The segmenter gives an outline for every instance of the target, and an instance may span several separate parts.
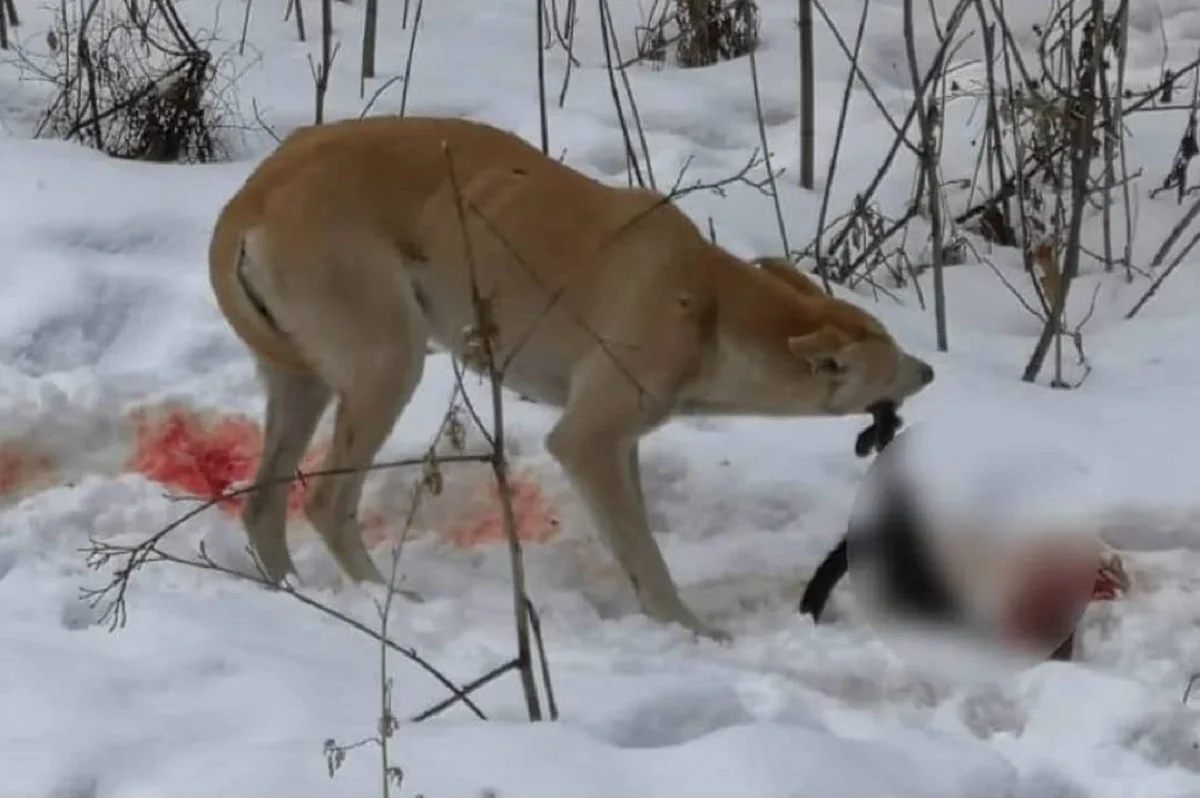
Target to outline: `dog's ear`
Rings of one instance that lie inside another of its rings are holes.
[[[788,348],[791,353],[807,363],[813,374],[830,374],[844,372],[846,367],[842,354],[843,350],[853,342],[850,336],[844,331],[832,325],[826,325],[813,332],[790,337],[787,342]]]
[[[788,285],[794,290],[803,295],[817,297],[826,297],[825,291],[820,286],[788,261],[782,258],[770,256],[761,258],[756,261],[759,267]]]

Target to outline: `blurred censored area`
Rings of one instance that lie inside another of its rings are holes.
[[[1094,600],[1113,598],[1129,586],[1119,561],[1097,536],[1102,479],[1069,453],[1002,433],[989,440],[963,435],[961,430],[912,427],[903,432],[874,462],[855,501],[847,534],[849,577],[859,609],[894,653],[911,665],[935,669],[954,678],[989,678],[1022,669],[1057,655],[1065,643],[1069,645],[1085,611]]]

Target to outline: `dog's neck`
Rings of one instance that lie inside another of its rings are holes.
[[[708,345],[704,347],[704,361],[682,397],[680,410],[683,414],[789,416],[802,412],[821,413],[816,396],[810,408],[800,407],[794,398],[777,395],[778,386],[789,381],[779,379],[778,364],[785,362],[787,337],[808,331],[797,326],[798,320],[812,319],[812,330],[824,322],[824,309],[821,302],[798,296],[793,290],[765,272],[731,256],[713,259],[710,272],[713,308]],[[763,353],[764,344],[780,350],[776,353]]]

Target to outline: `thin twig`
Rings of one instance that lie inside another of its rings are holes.
[[[856,35],[853,52],[850,58],[851,64],[842,98],[834,142],[834,146],[827,173],[818,219],[816,238],[813,247],[818,265],[818,272],[827,295],[833,295],[825,262],[821,248],[829,202],[839,157],[851,93],[858,68],[859,55],[865,32],[865,28],[870,6],[870,0],[863,0],[863,7]]]
[[[787,256],[791,251],[789,246],[786,228],[777,186],[771,167],[769,147],[767,139],[763,114],[755,51],[752,49],[749,54],[749,60],[758,131],[764,160],[771,186],[771,195],[784,254]]]
[[[501,385],[494,348],[496,331],[494,312],[490,299],[485,300],[480,291],[476,263],[461,190],[455,170],[453,155],[448,143],[442,142],[448,177],[455,201],[457,217],[463,239],[464,259],[468,267],[471,299],[475,318],[475,328],[472,336],[480,350],[491,382],[493,424],[490,462],[497,485],[501,507],[502,522],[508,541],[513,584],[513,600],[519,667],[528,713],[531,721],[542,720],[542,714],[533,669],[522,551],[512,504],[512,493],[505,450],[505,434]]]

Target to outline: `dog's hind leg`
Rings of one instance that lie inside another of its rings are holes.
[[[241,516],[249,539],[266,578],[277,584],[295,569],[286,544],[286,510],[291,478],[295,477],[297,469],[322,413],[329,403],[331,392],[327,384],[316,374],[285,369],[260,360],[259,372],[267,394],[263,452],[255,479],[255,483],[268,483],[250,493]]]
[[[376,368],[360,374],[355,383],[341,388],[332,445],[323,469],[340,473],[326,475],[319,481],[306,507],[308,516],[344,573],[354,581],[385,581],[366,550],[357,513],[367,472],[376,453],[389,436],[395,422],[417,387],[423,370],[423,351],[419,359],[397,354],[397,362],[382,363]]]
[[[322,219],[320,207],[297,219],[284,211],[251,237],[250,275],[280,329],[338,403],[332,443],[320,468],[322,472],[305,502],[305,513],[343,573],[354,582],[383,581],[363,542],[357,512],[368,469],[421,380],[429,328],[417,302],[403,262],[389,242],[347,232],[329,238],[277,233],[336,227],[343,221]],[[315,380],[307,383],[312,412],[327,399]],[[280,434],[303,437],[299,431]],[[295,377],[289,390],[297,392]]]
[[[394,279],[391,285],[361,284],[362,289],[375,295],[361,300],[356,306],[331,312],[327,318],[337,321],[337,330],[330,329],[323,342],[328,374],[339,399],[332,442],[323,470],[339,472],[325,475],[317,483],[306,505],[306,513],[344,573],[355,582],[384,580],[365,547],[357,514],[368,469],[419,385],[423,375],[428,329],[408,283]]]

